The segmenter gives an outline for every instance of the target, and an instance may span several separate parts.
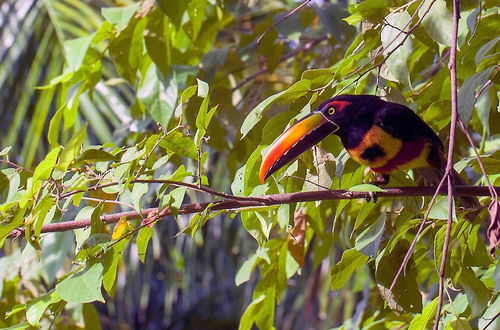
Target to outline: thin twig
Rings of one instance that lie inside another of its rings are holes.
[[[500,312],[498,312],[490,321],[483,329],[484,330],[485,330],[500,316]]]
[[[349,87],[361,80],[364,76],[372,71],[377,68],[381,67],[394,52],[403,45],[406,41],[412,34],[414,30],[418,27],[429,12],[432,6],[436,0],[433,0],[429,5],[427,9],[423,12],[421,16],[414,26],[404,33],[403,39],[390,51],[387,54],[378,64],[373,65],[367,69],[363,71],[369,64],[362,65],[352,72],[347,75],[343,78],[344,81],[352,77],[357,74],[360,75],[355,79],[342,88],[337,94],[340,94]],[[390,47],[392,47],[394,42],[411,23],[412,19],[410,19],[406,26],[405,26],[387,46],[380,49],[373,58],[375,59]],[[319,88],[313,91],[320,91],[320,94],[329,86],[333,84],[335,77],[324,86]],[[417,13],[423,3],[423,0],[415,12]],[[333,89],[338,83],[332,86]],[[411,18],[415,17],[415,13]]]
[[[131,184],[136,183],[145,183],[149,184],[152,183],[169,184],[173,186],[181,187],[185,187],[189,189],[206,193],[211,195],[228,199],[239,200],[256,201],[260,201],[263,199],[260,197],[254,197],[236,196],[216,191],[207,187],[194,184],[171,180],[153,179],[135,179],[130,181]],[[75,190],[65,193],[60,196],[60,199],[67,198],[75,194],[82,193],[89,191],[96,191],[105,188],[118,185],[121,183],[119,182],[112,182],[104,184],[98,185],[90,187],[86,190],[81,189]]]
[[[88,197],[82,197],[81,199],[83,200],[96,202],[99,203],[115,204],[125,206],[132,209],[134,209],[136,208],[132,205],[128,203],[119,201],[117,200],[111,200],[103,199]]]
[[[300,47],[284,55],[279,59],[278,63],[281,63],[291,58],[296,56],[303,51],[307,51],[311,49],[318,44],[327,39],[327,34],[318,38],[312,40],[308,42],[302,47]],[[261,70],[257,71],[243,79],[238,84],[231,88],[233,92],[237,90],[249,82],[255,79],[259,76],[268,72],[269,68],[264,64]]]
[[[7,160],[0,159],[0,162],[8,165],[17,169],[25,171],[30,173],[34,173],[35,172],[31,170],[23,167],[17,164]]]
[[[495,199],[499,198],[491,183],[487,174],[483,163],[476,147],[472,138],[460,117],[458,117],[458,121],[462,131],[467,138],[469,143],[473,150],[475,154],[476,159],[483,175],[485,177],[486,183],[489,188],[491,196],[494,200]]]
[[[439,273],[439,283],[438,306],[435,318],[434,329],[436,330],[439,328],[439,324],[443,303],[443,293],[445,282],[446,263],[452,224],[453,222],[453,184],[451,175],[453,170],[453,156],[457,121],[458,117],[458,109],[457,94],[458,90],[457,81],[457,70],[456,65],[457,45],[458,27],[460,15],[459,0],[453,0],[453,21],[452,38],[449,64],[451,88],[451,117],[449,141],[448,155],[445,174],[447,176],[448,184],[448,215],[447,224]]]
[[[273,28],[281,22],[289,17],[295,13],[300,10],[304,7],[310,2],[313,0],[307,0],[305,1],[297,7],[292,10],[283,17],[279,19],[266,29],[258,38],[256,42],[258,43],[256,44],[260,43],[261,39]]]
[[[391,284],[389,291],[392,292],[396,284],[398,279],[406,267],[410,259],[416,245],[424,228],[424,226],[428,219],[430,212],[436,201],[440,191],[445,181],[446,177],[447,176],[443,176],[436,189],[430,202],[426,212],[422,220],[415,236],[407,252],[406,253],[404,258]]]

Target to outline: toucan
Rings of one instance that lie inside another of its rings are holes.
[[[404,105],[386,101],[377,96],[371,95],[338,95],[324,102],[314,111],[291,126],[276,139],[268,149],[262,160],[259,176],[262,183],[272,174],[331,134],[337,135],[352,159],[358,163],[368,167],[376,174],[379,179],[378,183],[388,183],[390,173],[399,170],[417,169],[428,183],[437,184],[444,174],[446,163],[443,143],[433,130],[412,110]],[[462,206],[466,208],[479,206],[475,197],[461,197]],[[463,185],[467,183],[453,170],[452,177],[455,185]]]

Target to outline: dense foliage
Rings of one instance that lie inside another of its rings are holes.
[[[7,0],[0,2],[0,100],[2,107],[0,194],[0,327],[28,327],[169,326],[173,328],[268,328],[431,328],[438,308],[438,281],[448,212],[446,196],[439,196],[403,274],[389,290],[427,209],[430,197],[412,197],[315,201],[266,206],[217,209],[219,200],[247,201],[263,195],[327,189],[378,190],[369,183],[370,173],[351,160],[338,139],[332,135],[261,185],[257,176],[263,150],[286,128],[328,98],[341,93],[374,94],[411,107],[438,133],[446,145],[449,134],[451,87],[448,66],[453,29],[451,0],[422,0],[310,1],[286,18],[300,2],[245,0],[133,1]],[[459,113],[474,138],[492,185],[500,185],[500,121],[498,78],[500,15],[498,1],[461,1],[457,60]],[[500,270],[498,259],[488,251],[487,225],[488,209],[484,206],[473,224],[458,210],[453,213],[441,325],[447,329],[500,328],[499,310]],[[486,185],[486,179],[465,136],[457,134],[454,168],[473,184]],[[390,186],[415,186],[419,182],[413,171],[393,175]],[[86,225],[55,233],[44,233],[44,225],[78,220]],[[481,197],[481,205],[490,205],[492,197]]]

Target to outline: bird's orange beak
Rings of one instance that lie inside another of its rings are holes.
[[[313,112],[291,126],[274,141],[263,158],[259,175],[261,184],[272,174],[310,148],[318,143],[339,127],[330,121],[320,112]]]

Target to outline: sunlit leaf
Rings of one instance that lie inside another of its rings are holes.
[[[164,127],[168,127],[168,124],[173,115],[177,99],[178,88],[176,84],[175,77],[170,76],[166,77],[162,74],[154,64],[151,64],[147,72],[143,84],[138,91],[138,99],[142,102],[153,119]]]
[[[39,325],[40,320],[43,315],[45,311],[49,306],[58,302],[62,299],[56,291],[53,290],[48,293],[40,296],[28,302],[26,308],[26,317],[28,321],[31,325],[35,326]]]
[[[434,40],[446,46],[451,46],[451,32],[453,29],[453,21],[451,13],[448,11],[445,0],[424,0],[423,4],[418,12],[419,17],[422,18],[422,24],[427,32],[431,37]]]
[[[130,230],[130,226],[126,217],[122,217],[116,224],[113,229],[112,239],[115,240],[117,240],[121,238],[124,234]]]
[[[343,252],[341,260],[331,268],[331,290],[337,290],[342,288],[351,277],[353,273],[367,263],[369,257],[361,253],[354,248],[352,248]]]
[[[349,188],[348,190],[350,191],[367,192],[382,192],[385,190],[373,184],[360,184]]]
[[[490,296],[490,292],[489,291],[482,281],[478,279],[476,274],[469,268],[465,268],[461,273],[459,279],[460,284],[464,290],[472,312],[472,316],[474,317],[482,314],[487,306],[488,300]]]
[[[102,15],[110,22],[114,24],[118,30],[122,30],[127,24],[134,14],[139,7],[140,3],[136,3],[131,5],[123,7],[110,7],[102,9]]]
[[[101,292],[101,287],[103,279],[103,265],[99,263],[95,263],[86,266],[83,270],[71,275],[56,285],[56,291],[61,298],[68,302],[83,303],[96,301],[105,302]]]
[[[428,328],[429,323],[433,320],[437,311],[438,301],[438,297],[436,297],[436,298],[427,304],[422,311],[422,313],[413,318],[410,324],[408,329],[411,330],[416,330]]]
[[[385,19],[387,23],[383,26],[380,37],[384,48],[384,54],[387,58],[386,63],[390,71],[399,82],[407,86],[411,87],[410,79],[408,69],[407,61],[413,51],[413,44],[411,38],[406,38],[406,33],[400,31],[406,27],[407,23],[411,20],[411,16],[406,12],[401,12],[399,13],[393,13],[389,15]]]
[[[82,64],[85,56],[92,40],[93,36],[89,35],[90,36],[81,37],[76,39],[65,41],[64,48],[66,56],[67,63],[69,64],[69,68],[73,71],[77,71]]]

